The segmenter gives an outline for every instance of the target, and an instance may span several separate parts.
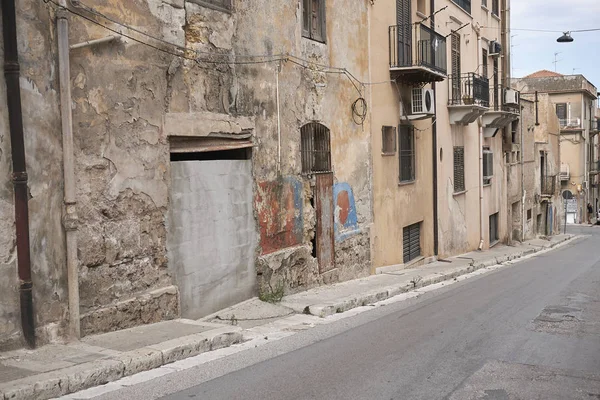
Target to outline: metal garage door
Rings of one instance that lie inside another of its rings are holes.
[[[421,223],[417,223],[403,228],[403,255],[404,263],[408,263],[408,262],[421,256],[420,237],[420,229]]]

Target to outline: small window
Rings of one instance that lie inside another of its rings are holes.
[[[326,37],[325,26],[326,26],[325,19],[325,0],[303,0],[302,5],[303,5],[302,12],[302,32],[303,36],[317,41],[324,42]]]
[[[567,103],[557,103],[556,106],[556,113],[558,117],[561,127],[563,127],[567,125]]]
[[[410,125],[400,125],[399,130],[399,151],[400,163],[399,161],[400,169],[400,182],[410,182],[415,180],[415,156],[414,133],[414,127]]]
[[[483,150],[483,184],[486,185],[490,184],[493,176],[493,153],[487,148]]]
[[[516,145],[517,141],[519,122],[518,120],[514,121],[513,121],[511,125],[511,143]]]
[[[454,147],[454,192],[457,193],[465,191],[464,166],[464,147]]]
[[[471,12],[471,0],[453,0],[456,4],[470,14]]]
[[[211,8],[230,10],[232,9],[232,1],[234,0],[187,0],[189,1],[196,4],[208,6]]]
[[[527,211],[527,219],[528,221],[531,220],[532,216],[532,211],[533,210],[529,209]]]
[[[405,264],[421,256],[420,237],[421,223],[417,223],[403,228],[403,261]]]
[[[396,152],[396,128],[391,126],[382,126],[382,155],[394,155]]]
[[[482,75],[487,79],[489,79],[488,72],[488,50],[486,49],[482,49]]]
[[[498,213],[496,213],[489,216],[489,239],[490,245],[493,244],[499,240],[498,229]]]
[[[500,16],[499,9],[499,0],[492,0],[492,14],[496,16]]]
[[[482,0],[482,6],[487,8],[488,3],[487,0]]]
[[[418,0],[417,3],[417,11],[423,14],[427,13],[426,12],[426,0]]]
[[[311,123],[304,125],[301,129],[301,146],[302,172],[307,174],[316,173],[325,173],[331,171],[330,136],[330,132],[328,128],[318,123]]]

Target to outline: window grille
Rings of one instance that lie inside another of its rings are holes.
[[[318,123],[310,123],[305,125],[301,129],[301,150],[302,172],[307,174],[331,172],[330,132],[328,128]]]
[[[454,192],[456,193],[465,191],[464,168],[464,147],[454,147]]]

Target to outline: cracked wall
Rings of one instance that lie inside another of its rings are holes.
[[[351,7],[340,0],[327,2],[327,43],[320,43],[301,37],[301,1],[271,3],[266,0],[236,2],[233,12],[223,12],[193,0],[143,0],[132,2],[109,0],[81,2],[115,20],[155,36],[157,40],[112,23],[78,7],[77,12],[159,47],[173,49],[160,40],[187,47],[184,56],[201,61],[186,60],[153,49],[128,38],[71,51],[71,83],[79,224],[78,251],[82,334],[86,335],[179,317],[178,291],[167,254],[171,148],[202,139],[202,146],[226,146],[248,140],[254,144],[252,164],[255,200],[259,197],[261,183],[275,188],[265,207],[273,201],[288,207],[287,192],[276,187],[284,176],[300,183],[299,197],[293,203],[294,226],[291,238],[274,240],[266,255],[259,245],[256,250],[259,286],[284,284],[288,293],[316,285],[366,275],[370,264],[370,227],[371,221],[369,120],[359,126],[352,121],[351,105],[358,97],[367,97],[366,89],[342,74],[326,74],[314,64],[329,64],[346,68],[362,81],[368,81],[367,4],[361,0]],[[56,21],[52,5],[32,0],[19,1],[20,52],[23,59],[22,80],[27,152],[30,176],[32,249],[37,323],[49,340],[60,336],[68,318],[62,218],[62,159],[55,26]],[[315,120],[330,128],[334,182],[347,184],[353,195],[353,233],[336,241],[336,270],[323,276],[311,251],[315,225],[311,180],[301,175],[299,130],[303,124]],[[3,108],[0,115],[0,170],[5,178],[0,185],[0,275],[0,342],[19,333],[14,246],[14,227],[7,118]],[[111,31],[69,14],[71,44],[108,36]],[[243,55],[262,54],[269,56],[289,53],[310,60],[312,67],[302,68],[288,61],[259,63],[233,64],[223,60],[256,60]],[[254,212],[259,224],[261,201],[256,201]],[[279,80],[280,114],[277,113],[277,72]],[[288,224],[268,225],[285,231]]]
[[[61,224],[62,210],[62,153],[60,123],[58,105],[58,81],[56,68],[53,62],[55,54],[55,34],[51,14],[44,3],[32,0],[17,2],[18,49],[21,68],[21,90],[26,158],[28,175],[31,264],[32,271],[35,321],[38,343],[42,344],[54,339],[63,332],[67,300],[65,260],[63,245],[64,238]],[[7,109],[4,105],[0,109],[0,333],[0,349],[20,345],[20,316],[16,258],[13,190],[12,185],[11,145]],[[6,104],[6,87],[4,81],[0,86],[0,103]],[[3,59],[3,50],[0,44],[0,59]]]

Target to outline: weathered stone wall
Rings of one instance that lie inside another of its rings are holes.
[[[369,120],[361,126],[353,122],[351,104],[360,97],[367,97],[366,88],[339,70],[325,71],[316,64],[329,64],[348,69],[359,80],[368,81],[367,2],[358,0],[350,7],[343,0],[327,1],[327,43],[314,42],[301,36],[301,2],[237,1],[231,13],[206,6],[197,0],[143,0],[135,1],[101,0],[81,3],[153,37],[116,24],[81,7],[73,10],[133,37],[71,51],[72,99],[78,210],[79,217],[78,248],[82,334],[104,332],[179,316],[179,295],[167,255],[170,167],[170,148],[176,139],[252,140],[255,211],[261,244],[256,250],[258,276],[261,287],[284,285],[286,292],[302,290],[315,285],[369,274],[371,226]],[[19,1],[19,22],[26,143],[30,176],[32,247],[37,324],[51,336],[61,335],[67,316],[67,299],[62,218],[62,153],[58,88],[54,5],[34,0]],[[330,129],[334,178],[336,270],[322,276],[311,249],[316,225],[312,181],[300,174],[300,126],[316,120]],[[0,109],[0,202],[0,341],[19,333],[10,155],[6,110]],[[112,35],[104,28],[69,13],[71,44]],[[143,45],[139,40],[181,55],[187,60]],[[276,54],[292,54],[310,62],[280,56]],[[271,209],[273,203],[281,206],[275,214]]]
[[[39,343],[44,343],[55,338],[63,332],[67,300],[65,260],[63,245],[64,239],[61,222],[62,212],[62,154],[60,122],[58,104],[58,75],[54,60],[56,52],[53,18],[45,3],[33,0],[17,1],[18,50],[21,67],[21,87],[26,159],[29,177],[28,189],[29,193],[31,263],[33,279],[34,311]],[[13,189],[12,185],[11,144],[6,103],[6,88],[3,77],[0,86],[0,165],[0,349],[19,344],[20,332],[20,320],[15,237]],[[0,59],[5,59],[0,42]]]

